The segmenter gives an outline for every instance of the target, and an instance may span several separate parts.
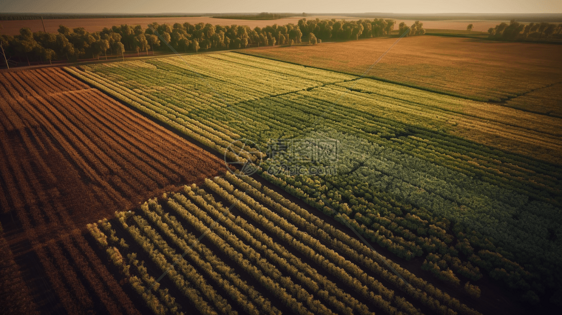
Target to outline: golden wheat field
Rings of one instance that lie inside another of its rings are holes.
[[[325,43],[311,47],[307,46],[284,47],[273,49],[252,49],[247,53],[316,67],[379,78],[395,82],[484,101],[501,101],[545,88],[562,81],[562,58],[562,46],[556,45],[500,42],[472,39],[425,36],[402,38],[398,43],[396,38],[380,38],[360,40],[351,45],[347,43]],[[541,103],[534,105],[527,105],[530,111],[542,112]],[[375,66],[371,67],[387,50],[388,52]]]

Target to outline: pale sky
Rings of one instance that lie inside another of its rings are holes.
[[[562,0],[292,0],[286,1],[276,0],[133,0],[0,0],[0,13],[87,13],[146,14],[169,13],[237,13],[244,12],[337,13],[358,13],[373,12],[396,13],[562,13]]]

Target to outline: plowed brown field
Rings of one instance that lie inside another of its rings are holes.
[[[0,73],[0,215],[5,234],[0,234],[1,300],[12,301],[8,313],[31,313],[37,308],[54,312],[64,309],[70,313],[92,310],[96,312],[116,314],[138,314],[136,308],[81,234],[86,224],[111,215],[118,210],[128,209],[140,201],[187,182],[199,181],[224,172],[224,163],[218,158],[138,114],[97,90],[90,87],[57,68]]]

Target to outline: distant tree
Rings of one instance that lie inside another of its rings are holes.
[[[387,23],[385,27],[385,31],[387,35],[390,35],[392,31],[393,29],[394,31],[394,26],[396,22],[397,21],[391,20],[386,20]]]
[[[526,26],[514,20],[511,20],[510,24],[504,27],[501,25],[506,23],[499,24],[502,26],[503,30],[502,29],[501,35],[503,39],[512,40],[516,39],[524,29],[525,27]],[[499,35],[497,30],[496,32],[496,36]]]
[[[415,23],[411,26],[409,35],[413,36],[426,34],[425,33],[425,31],[423,28],[423,23],[418,22],[420,21],[415,21]]]
[[[541,25],[537,23],[537,24],[531,23],[531,25],[532,25],[530,31],[531,33],[534,32],[538,32],[540,26]],[[532,24],[534,24],[533,26]]]
[[[20,34],[19,36],[20,40],[25,40],[29,41],[34,40],[33,34],[31,30],[28,28],[23,28],[21,29],[20,30]]]
[[[185,51],[183,52],[187,52],[191,43],[188,39],[184,37],[185,38],[180,39],[179,44],[178,42],[178,47],[179,49]]]
[[[166,32],[162,32],[164,33],[160,33],[160,37],[164,42],[165,44],[169,44],[171,40],[171,36],[170,33]]]
[[[268,32],[267,34],[267,38],[269,43],[271,46],[275,46],[276,42],[276,38],[273,36],[272,35],[272,34]]]
[[[120,42],[116,42],[114,45],[114,49],[116,53],[117,54],[122,56],[123,62],[124,60],[124,55],[125,49],[124,44]]]
[[[473,28],[473,24],[468,24],[467,29],[467,31],[471,32]]]
[[[389,22],[381,18],[382,19],[375,19],[371,24],[371,32],[373,37],[378,37],[386,34],[390,34],[390,30],[386,31],[389,24]]]
[[[296,43],[301,43],[302,41],[302,37],[303,35],[301,30],[297,28],[296,30],[296,34],[294,40],[295,38]]]
[[[148,46],[149,48],[148,42],[145,35],[141,33],[135,37],[135,50],[136,50],[138,55],[140,55],[140,51],[145,51],[147,54],[148,56]]]
[[[137,53],[137,56],[140,56],[141,47],[140,46],[138,42],[139,41],[135,41],[133,45],[134,51],[138,52]]]
[[[332,38],[336,39],[340,39],[342,38],[343,30],[343,23],[340,21],[336,21],[332,26]]]
[[[531,31],[534,27],[535,24],[533,23],[529,23],[531,24],[527,24],[524,29],[523,32],[524,37],[527,38],[531,32]]]
[[[102,52],[102,48],[98,40],[91,45],[90,49],[94,58],[95,58],[96,56],[99,61],[99,57]]]
[[[403,22],[402,21],[399,25],[399,36],[401,36],[405,37],[411,35],[413,35],[411,31],[410,27],[409,27]]]
[[[555,31],[557,27],[557,25],[555,24],[549,24],[544,30],[544,35],[547,37],[551,36]]]
[[[194,26],[191,24],[187,22],[183,24],[183,26],[186,32],[191,34],[195,30],[195,26]]]
[[[56,41],[56,34],[47,33],[43,32],[39,31],[41,32],[36,32],[32,35],[38,44],[45,48],[53,49],[54,50],[55,49]]]
[[[263,33],[259,35],[260,39],[260,44],[263,46],[267,46],[268,44],[268,40],[267,35],[266,37]],[[225,41],[226,43],[226,38]]]
[[[145,35],[146,38],[148,43],[150,46],[153,53],[154,55],[154,47],[157,46],[157,47],[160,46],[160,41],[158,37],[158,36],[150,34],[151,35]]]
[[[211,42],[207,39],[203,39],[203,40],[199,42],[200,49],[205,50],[209,50],[211,47]],[[239,44],[241,45],[241,41]]]
[[[62,34],[66,36],[69,36],[71,32],[71,31],[68,27],[61,25],[59,25],[58,32],[58,33]]]
[[[310,33],[309,36],[309,43],[313,45],[316,45],[317,43],[317,39],[315,35],[313,34],[315,33]]]
[[[157,27],[158,34],[159,32],[162,36],[163,33],[168,33],[169,35],[172,31],[172,28],[167,24],[162,24]]]
[[[55,52],[56,52],[58,56],[65,56],[68,61],[70,56],[74,55],[74,46],[69,42],[67,38],[64,34],[61,33],[56,36],[56,47]]]
[[[216,30],[215,26],[209,23],[207,23],[202,30],[202,35],[209,39],[213,37],[213,36],[216,32]]]
[[[504,31],[508,26],[508,24],[504,22],[501,23],[495,27],[495,29],[494,36],[498,37],[502,36]]]
[[[74,46],[74,56],[78,59],[79,55],[84,55],[88,52],[91,52],[90,45],[94,43],[97,40],[82,28],[75,28],[74,31],[67,36],[65,35],[68,39]]]
[[[280,45],[284,45],[286,42],[285,36],[282,34],[280,34],[279,37],[279,43]]]
[[[103,52],[106,60],[107,60],[107,51],[110,47],[109,41],[106,39],[101,39],[97,41],[96,44],[101,54],[101,52]],[[98,58],[99,60],[99,55]]]
[[[352,33],[351,37],[356,40],[358,40],[361,36],[363,32],[364,29],[362,24],[354,25],[352,29]]]
[[[550,23],[542,22],[541,22],[538,28],[538,32],[539,32],[541,39],[546,29],[548,28],[549,24]]]
[[[134,28],[134,35],[136,36],[140,36],[138,35],[144,34],[144,31],[141,25],[136,25]]]
[[[193,39],[195,40],[191,41],[191,50],[197,53],[199,51],[200,47],[199,43],[197,39]]]
[[[42,58],[49,61],[50,65],[51,64],[53,63],[51,62],[53,58],[56,58],[56,54],[54,50],[50,49],[44,49],[43,47],[42,52]]]
[[[35,50],[37,51],[37,47],[41,47],[37,43],[33,37],[33,34],[29,28],[20,28],[20,34],[15,42],[15,50],[21,54],[25,55],[29,67],[30,64],[29,57],[30,53]]]

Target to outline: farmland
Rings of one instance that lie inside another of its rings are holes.
[[[265,50],[261,49],[249,50],[250,54],[326,69],[384,79],[389,81],[456,95],[477,100],[501,102],[507,100],[505,106],[511,106],[510,100],[534,91],[538,92],[562,81],[561,60],[556,57],[562,53],[562,47],[558,45],[507,43],[502,43],[472,39],[436,37],[403,38],[370,72],[364,73],[395,41],[395,39],[379,39],[359,41],[351,47],[342,43],[329,43],[312,47],[291,47]],[[531,112],[545,113],[550,111],[543,102],[532,103],[531,99],[524,108]],[[551,102],[557,99],[553,96],[544,95]]]
[[[118,314],[516,314],[552,308],[562,287],[562,182],[562,116],[559,107],[562,76],[557,46],[526,44],[524,51],[516,44],[428,36],[405,38],[363,78],[362,73],[396,40],[380,38],[348,42],[345,50],[339,43],[215,53],[148,58],[139,60],[0,72],[0,299],[7,313]],[[239,170],[227,172],[225,162],[253,162],[255,172],[248,177]]]
[[[551,162],[560,162],[560,131],[558,118],[526,113],[503,106],[451,97],[355,76],[291,65],[232,53],[192,57],[185,59],[178,57],[116,65],[100,65],[92,66],[93,71],[80,72],[68,70],[98,87],[110,91],[124,101],[153,112],[161,119],[168,120],[167,113],[184,115],[175,122],[182,125],[182,119],[194,124],[185,124],[181,129],[198,137],[210,138],[207,134],[217,137],[211,145],[216,147],[219,151],[239,135],[252,139],[260,139],[262,146],[266,146],[267,139],[276,139],[282,134],[288,137],[296,137],[297,127],[288,118],[280,117],[275,118],[289,126],[265,126],[267,120],[259,119],[251,120],[254,115],[249,108],[263,108],[259,104],[280,103],[274,113],[286,113],[290,116],[294,116],[283,108],[288,102],[321,103],[328,108],[332,107],[330,100],[341,100],[340,106],[351,108],[407,125],[455,135],[483,144],[505,150],[536,157]],[[198,132],[207,116],[214,124],[218,119],[227,131],[205,129]],[[155,93],[150,92],[156,82],[168,84],[162,90]],[[239,124],[242,116],[248,116],[244,124]],[[239,73],[247,73],[247,77],[238,77]],[[209,115],[209,110],[215,110],[216,115]],[[201,77],[205,77],[205,84],[199,82]],[[226,107],[242,101],[233,108]],[[304,134],[313,130],[304,128]],[[182,95],[192,100],[184,101]],[[322,116],[323,120],[335,118]],[[357,121],[350,126],[360,126]],[[269,113],[264,117],[272,117],[273,113]],[[255,125],[249,130],[248,123]],[[390,131],[384,134],[393,135]],[[225,69],[217,72],[217,68]]]
[[[270,153],[258,172],[261,178],[275,185],[339,222],[345,227],[351,227],[371,243],[406,261],[419,260],[423,270],[435,280],[453,287],[465,286],[467,296],[479,296],[479,289],[471,285],[485,277],[513,290],[529,303],[535,303],[542,291],[558,289],[561,251],[561,223],[559,215],[562,194],[560,160],[560,119],[489,102],[477,101],[357,76],[234,53],[198,56],[158,58],[149,60],[64,68],[67,72],[158,121],[220,153],[228,154],[227,145],[236,138],[252,139],[264,153],[273,140],[327,139],[338,143],[337,174],[295,174],[278,170],[296,160],[304,167],[324,167],[330,162],[311,161],[305,148],[293,148],[274,158]],[[406,296],[409,302],[427,312],[422,303]],[[229,197],[221,191],[212,191],[227,201]],[[561,74],[549,69],[551,79]]]
[[[142,205],[137,213],[119,212],[113,221],[103,220],[89,225],[88,229],[139,293],[145,292],[145,288],[154,286],[156,276],[170,269],[166,276],[169,286],[143,296],[155,313],[176,313],[181,310],[194,309],[206,314],[228,313],[271,314],[327,314],[344,313],[371,314],[375,311],[390,314],[401,312],[418,315],[421,309],[436,314],[449,314],[453,311],[464,315],[478,313],[397,265],[372,251],[368,247],[251,178],[227,174],[225,178],[206,179],[204,187],[195,185],[185,186],[182,191],[150,200]],[[171,268],[171,263],[178,261],[177,268]],[[205,234],[205,239],[196,239],[201,234]]]
[[[111,214],[102,209],[126,208],[180,182],[193,182],[218,173],[223,164],[208,153],[120,104],[96,90],[75,79],[59,69],[48,69],[5,73],[0,76],[2,98],[2,155],[3,183],[2,187],[4,212],[37,206],[55,197],[68,208],[83,209],[75,213],[76,220],[84,224],[93,219],[88,217],[88,213],[102,211],[101,214]],[[76,207],[83,200],[74,200],[72,195],[79,195],[89,201],[84,206]],[[111,111],[111,116],[103,115],[107,111]]]
[[[10,310],[25,307],[27,311],[33,311],[33,295],[36,305],[45,310],[56,311],[62,307],[72,314],[98,309],[100,304],[112,314],[120,313],[137,314],[136,308],[84,238],[82,232],[86,224],[111,215],[117,210],[127,209],[155,194],[172,189],[180,182],[197,182],[224,171],[224,164],[207,152],[129,109],[97,90],[72,77],[60,69],[43,69],[30,71],[0,73],[0,168],[1,174],[0,193],[2,225],[5,233],[0,239],[3,257],[1,280],[11,279],[6,291],[20,296],[21,303]],[[35,279],[31,291],[25,290],[24,279],[28,282],[31,276]],[[53,302],[53,289],[57,294],[61,304]]]

